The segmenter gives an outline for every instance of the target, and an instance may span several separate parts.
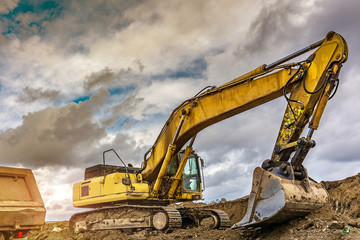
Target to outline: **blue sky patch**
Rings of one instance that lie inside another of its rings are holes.
[[[78,103],[86,101],[90,99],[91,95],[87,95],[89,96],[82,96],[74,100],[72,100],[72,102],[77,103],[78,105]]]
[[[3,24],[3,30],[2,35],[6,36],[9,34],[15,34],[19,38],[26,38],[38,33],[42,33],[44,30],[44,22],[48,22],[54,20],[60,16],[63,9],[61,5],[61,1],[53,1],[55,0],[40,2],[42,3],[33,3],[27,0],[21,0],[18,4],[18,6],[8,13],[4,14],[0,14],[0,20]],[[25,24],[20,21],[17,17],[22,14],[26,14],[30,13],[34,15],[34,19],[29,24]],[[30,31],[31,28],[32,30],[35,26],[38,30],[36,31]]]
[[[116,133],[114,134],[118,133],[121,128],[126,124],[130,122],[130,118],[126,118],[124,119],[119,117],[118,116],[116,121],[111,127],[107,128],[107,131],[111,133]]]
[[[108,90],[111,96],[112,95],[120,95],[125,93],[126,94],[134,90],[135,90],[136,87],[133,85],[126,87],[120,87],[108,89]]]
[[[110,96],[113,95],[117,95],[126,94],[134,90],[135,88],[135,86],[130,86],[126,87],[121,87],[108,89]],[[91,94],[87,95],[81,96],[71,101],[72,102],[78,103],[83,102],[89,100],[92,95],[93,94]]]
[[[204,74],[207,68],[207,63],[205,59],[201,58],[193,61],[187,64],[183,67],[179,69],[175,70],[166,70],[163,74],[154,76],[153,78],[157,79],[172,78],[176,79],[181,78],[189,78],[200,79],[205,77],[205,75]]]

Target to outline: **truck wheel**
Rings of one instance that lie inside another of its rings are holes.
[[[0,232],[0,240],[6,240],[5,235],[4,233]]]

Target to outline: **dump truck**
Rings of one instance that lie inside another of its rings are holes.
[[[0,167],[0,240],[17,239],[22,239],[27,238],[30,230],[39,229],[44,224],[46,212],[43,201],[36,183],[32,170],[23,168]]]

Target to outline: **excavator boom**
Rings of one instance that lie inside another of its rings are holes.
[[[343,37],[333,32],[329,32],[325,38],[269,65],[263,65],[254,70],[219,87],[214,87],[184,102],[173,111],[152,148],[146,153],[151,155],[146,159],[141,174],[144,179],[150,181],[156,181],[153,193],[157,195],[166,170],[172,156],[182,148],[184,144],[204,128],[237,114],[284,95],[287,102],[287,106],[271,159],[265,161],[262,168],[257,168],[254,172],[253,185],[246,216],[234,227],[259,225],[280,222],[306,214],[324,205],[327,200],[327,194],[321,185],[309,179],[306,170],[302,164],[309,150],[316,145],[311,138],[313,133],[318,127],[321,116],[333,90],[338,87],[338,76],[343,63],[347,60],[348,52],[347,44]],[[280,65],[313,49],[317,50],[306,59],[300,62]],[[305,126],[312,117],[307,138],[300,138]],[[289,159],[293,152],[293,157]]]
[[[338,73],[342,63],[347,60],[347,46],[345,40],[338,34],[330,31],[325,39],[317,42],[269,65],[263,65],[254,70],[219,87],[213,87],[205,92],[185,101],[174,109],[154,144],[145,155],[145,159],[141,173],[144,180],[153,181],[157,178],[168,148],[177,133],[174,143],[175,148],[174,155],[195,135],[206,127],[284,95],[291,92],[290,100],[284,117],[275,148],[281,147],[290,142],[296,141],[302,132],[304,126],[312,115],[315,106],[323,92],[325,79],[332,64],[338,63]],[[306,63],[279,65],[318,47],[315,53],[310,56]],[[293,112],[299,113],[295,119],[296,123],[290,129],[287,125],[293,122]],[[185,109],[186,119],[182,124],[180,131],[177,130]],[[290,154],[273,157],[277,160],[285,160]],[[307,89],[302,91],[302,84]],[[298,69],[292,68],[298,66]],[[303,68],[307,68],[304,72]]]

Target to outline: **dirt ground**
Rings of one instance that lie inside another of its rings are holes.
[[[360,174],[338,181],[332,181],[322,182],[329,193],[330,197],[330,204],[319,210],[301,219],[293,220],[289,222],[268,228],[257,230],[241,230],[237,229],[217,230],[212,230],[201,227],[197,228],[179,229],[169,233],[161,233],[153,231],[142,231],[133,233],[116,231],[102,231],[90,234],[79,234],[76,239],[80,240],[91,239],[102,239],[106,240],[125,239],[146,239],[159,240],[182,239],[202,239],[207,240],[218,239],[271,240],[269,239],[290,240],[316,240],[320,239],[333,240],[339,239],[356,240],[360,240]],[[61,222],[48,222],[42,227],[41,231],[32,231],[29,240],[43,240],[48,239],[55,240],[72,239],[68,230],[68,221]],[[235,223],[241,220],[247,207],[247,197],[242,198],[230,201],[223,200],[219,203],[208,204],[206,207],[220,209],[228,213],[232,223]],[[204,206],[204,204],[185,203],[184,206]]]

